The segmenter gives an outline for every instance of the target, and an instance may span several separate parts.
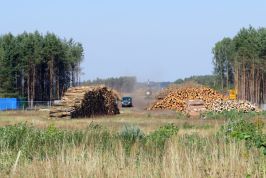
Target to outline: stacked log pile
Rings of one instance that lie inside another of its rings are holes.
[[[255,111],[259,111],[259,108],[247,101],[229,100],[227,96],[225,96],[210,88],[201,86],[195,87],[174,87],[172,86],[168,88],[167,87],[166,91],[159,93],[159,97],[156,98],[158,99],[150,108],[149,106],[148,110],[161,110],[159,109],[168,110],[174,110],[182,112],[189,110],[188,105],[189,100],[196,101],[198,100],[203,101],[205,110],[208,111],[218,112],[234,110],[245,112]]]
[[[185,110],[187,106],[187,101],[190,100],[200,100],[204,101],[204,107],[208,109],[212,108],[212,104],[216,101],[219,100],[224,101],[222,100],[227,100],[227,97],[221,94],[210,88],[204,87],[183,87],[179,88],[175,88],[167,89],[169,93],[168,94],[167,96],[160,100],[154,103],[149,109],[150,110],[164,109],[180,111],[185,111]]]
[[[210,111],[219,112],[226,111],[235,110],[243,112],[259,111],[258,107],[247,101],[228,100],[226,101],[217,101],[213,103],[212,108],[210,108]]]
[[[63,118],[70,118],[91,117],[101,115],[112,115],[119,114],[119,110],[117,105],[117,101],[120,100],[118,93],[104,86],[85,86],[81,87],[73,87],[68,89],[64,95],[60,103],[54,106],[50,111],[50,117]]]
[[[203,86],[194,82],[185,82],[187,83],[180,84],[176,85],[178,84],[172,84],[170,85],[166,88],[160,91],[156,97],[156,99],[160,100],[165,98],[168,94],[179,89],[192,88],[198,88],[203,87]]]

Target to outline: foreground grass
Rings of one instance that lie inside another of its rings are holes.
[[[224,136],[222,131],[218,134],[204,134],[200,133],[209,129],[198,130],[195,132],[194,128],[187,124],[183,125],[182,130],[173,124],[167,124],[147,134],[141,131],[138,127],[130,125],[124,126],[120,131],[114,132],[101,125],[95,124],[90,124],[85,130],[61,130],[52,125],[45,129],[40,129],[27,124],[21,124],[13,126],[5,126],[0,129],[1,134],[0,143],[0,177],[90,177],[199,177],[266,177],[266,158],[261,150],[255,147],[247,147],[244,141],[240,141]],[[185,130],[193,130],[185,134]],[[184,133],[180,135],[181,131]]]
[[[54,157],[48,157],[44,160],[35,159],[30,162],[19,165],[17,169],[13,174],[14,177],[192,177],[245,177],[249,175],[253,177],[266,177],[265,166],[265,159],[259,155],[258,151],[247,151],[244,145],[232,142],[226,145],[222,143],[217,144],[214,140],[207,138],[202,146],[195,146],[189,147],[182,144],[182,142],[189,142],[189,138],[185,137],[178,138],[174,137],[168,143],[165,152],[162,157],[157,154],[152,157],[148,156],[146,152],[140,151],[136,148],[131,151],[130,155],[126,155],[121,144],[117,143],[113,146],[115,150],[107,150],[103,152],[98,150],[93,147],[87,147],[81,146],[74,149],[64,150]]]

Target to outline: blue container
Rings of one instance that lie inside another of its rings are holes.
[[[16,98],[0,98],[0,111],[11,110],[16,110],[18,107],[18,102]]]

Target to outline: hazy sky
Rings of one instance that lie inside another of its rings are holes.
[[[24,31],[31,32],[37,30],[45,34],[48,31],[53,32],[63,38],[71,38],[82,43],[85,50],[84,54],[85,56],[82,66],[84,74],[81,79],[90,79],[133,75],[137,76],[140,81],[152,80],[157,81],[171,81],[193,75],[211,74],[213,69],[212,62],[212,48],[216,42],[226,36],[232,37],[238,32],[241,27],[247,27],[251,25],[255,27],[266,27],[266,0],[205,0],[197,1],[188,0],[184,1],[172,0],[71,0],[45,0],[41,1],[33,0],[0,0],[0,34],[11,32],[15,35]]]

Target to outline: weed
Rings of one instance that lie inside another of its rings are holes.
[[[181,137],[178,139],[180,144],[184,145],[190,149],[203,150],[205,149],[208,144],[208,140],[207,138],[203,138],[198,135],[199,134],[194,133],[192,134],[186,134]]]
[[[165,145],[165,143],[170,137],[178,133],[179,128],[173,124],[168,124],[164,126],[163,126],[151,133],[146,137],[146,144],[150,146],[154,147],[160,150],[163,150]]]
[[[189,117],[187,115],[181,112],[177,112],[176,115],[176,119],[187,119]]]
[[[76,131],[75,132],[59,130],[52,125],[48,127],[48,128],[44,130],[35,128],[33,126],[26,123],[20,123],[13,126],[8,126],[0,128],[0,150],[9,150],[16,153],[20,150],[22,151],[22,155],[28,159],[33,159],[33,157],[37,155],[41,158],[45,158],[46,154],[50,155],[54,155],[64,146],[69,146],[73,145],[80,144],[82,140],[80,132]]]
[[[182,126],[183,129],[191,129],[195,127],[196,126],[192,125],[187,122],[185,122]]]
[[[90,146],[92,146],[97,149],[103,151],[107,150],[112,148],[112,142],[114,139],[114,137],[110,131],[106,128],[101,125],[92,123],[90,123],[90,124],[87,128],[83,134],[84,135],[83,144],[84,144],[89,147]]]
[[[222,131],[225,135],[225,136],[233,138],[237,140],[244,140],[248,148],[250,148],[254,146],[260,149],[262,149],[264,154],[266,155],[266,136],[264,133],[263,135],[262,129],[264,125],[263,122],[257,119],[253,122],[243,119],[239,119],[237,120],[230,120],[222,127]]]
[[[119,135],[127,153],[129,154],[131,148],[133,144],[134,144],[138,141],[140,141],[144,138],[144,134],[137,126],[131,125],[125,125],[120,132]]]
[[[266,118],[266,112],[250,112],[246,113],[244,112],[240,112],[236,110],[232,110],[230,111],[214,112],[206,112],[201,114],[201,118],[210,119],[237,119],[242,118],[246,119],[258,117],[262,118]]]

